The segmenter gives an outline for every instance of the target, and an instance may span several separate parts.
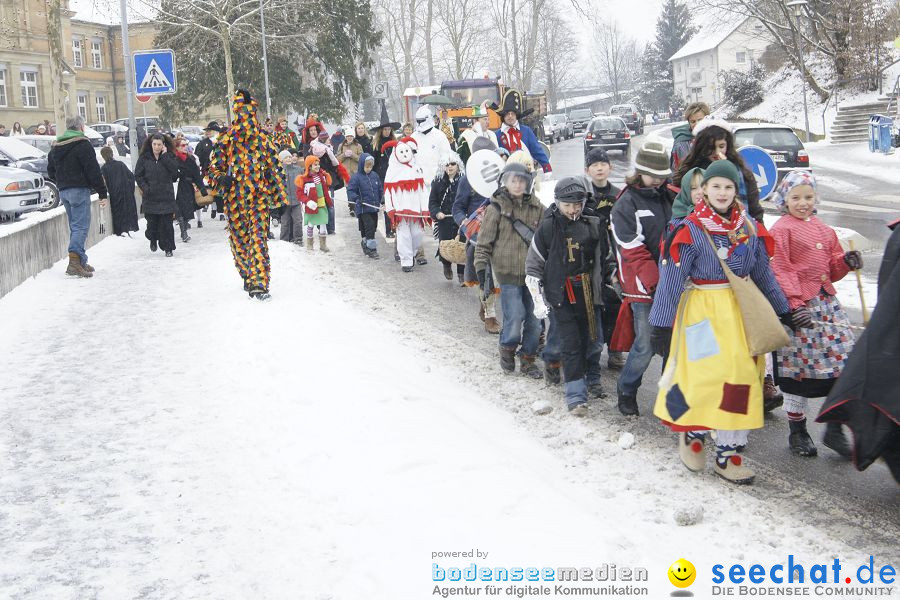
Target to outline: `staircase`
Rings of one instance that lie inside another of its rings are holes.
[[[839,106],[837,114],[830,131],[830,142],[835,143],[859,142],[868,140],[868,121],[871,116],[877,114],[886,115],[889,103],[893,97],[892,95],[880,96],[876,102],[854,105],[843,105]],[[891,106],[896,107],[896,98]]]

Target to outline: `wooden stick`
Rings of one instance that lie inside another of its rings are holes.
[[[856,277],[861,304],[864,325],[868,325],[869,318],[868,311],[866,306],[860,272],[858,269],[853,269]],[[851,238],[849,241],[849,246],[851,251],[855,250],[855,246],[854,242]]]

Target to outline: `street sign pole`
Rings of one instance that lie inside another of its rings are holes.
[[[135,168],[137,160],[137,141],[134,111],[132,62],[130,53],[128,37],[127,6],[125,0],[120,0],[121,31],[123,51],[123,60],[125,69],[126,97],[128,110],[129,128],[129,146],[131,154],[131,160],[132,170]]]
[[[271,119],[271,105],[267,56],[267,46],[265,29],[265,25],[263,5],[263,0],[259,0],[260,9],[261,25],[262,44],[264,75],[266,102],[266,117]]]

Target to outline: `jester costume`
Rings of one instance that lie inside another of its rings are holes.
[[[233,97],[234,118],[229,129],[220,134],[211,156],[209,175],[211,185],[224,200],[224,207],[229,223],[230,243],[236,266],[244,281],[244,289],[253,297],[264,299],[269,297],[270,264],[267,244],[270,204],[280,208],[286,201],[283,170],[276,158],[277,151],[269,136],[264,135],[257,117],[257,103],[246,90],[238,90]]]

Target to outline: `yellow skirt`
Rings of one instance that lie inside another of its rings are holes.
[[[763,381],[765,374],[765,357],[751,357],[747,343],[738,304],[728,284],[688,285],[681,297],[673,330],[668,362],[659,383],[659,390],[653,413],[674,430],[712,429],[737,430],[761,428],[763,424]]]

